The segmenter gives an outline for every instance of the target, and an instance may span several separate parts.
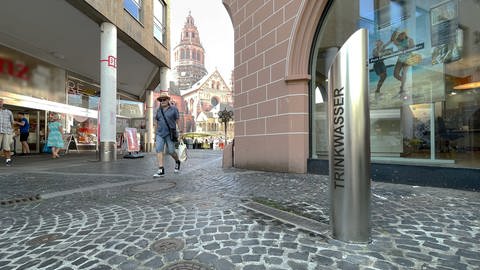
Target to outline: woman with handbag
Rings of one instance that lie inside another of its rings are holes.
[[[157,177],[162,177],[165,175],[164,162],[164,147],[167,146],[167,152],[175,161],[175,166],[174,171],[175,173],[179,172],[181,163],[175,150],[175,144],[178,140],[177,124],[179,117],[178,109],[174,105],[170,103],[170,97],[167,92],[161,92],[157,100],[161,103],[156,113],[156,148],[158,167],[158,171],[152,176]]]

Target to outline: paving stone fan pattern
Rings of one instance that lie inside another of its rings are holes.
[[[9,206],[0,206],[0,270],[21,269],[46,269],[50,270],[85,269],[89,270],[110,269],[219,269],[223,270],[292,269],[298,270],[309,269],[480,269],[480,193],[456,190],[377,183],[373,183],[371,208],[372,242],[367,245],[353,245],[312,233],[263,215],[244,209],[240,205],[260,197],[288,206],[299,213],[307,213],[323,222],[328,220],[329,200],[327,176],[271,173],[231,169],[225,170],[220,167],[221,159],[211,151],[192,151],[180,174],[167,173],[164,180],[153,180],[151,175],[155,172],[155,156],[150,155],[138,160],[119,160],[111,164],[95,163],[59,163],[49,166],[31,161],[23,169],[0,171],[0,183],[9,190],[0,190],[0,194],[19,194],[23,192],[38,192],[47,199]],[[185,244],[182,248],[159,253],[151,247],[162,239],[179,239]],[[175,187],[149,192],[132,191],[132,187],[161,182],[175,182]],[[53,241],[32,245],[30,241],[48,235],[59,235]],[[167,163],[165,168],[173,170],[173,163]]]

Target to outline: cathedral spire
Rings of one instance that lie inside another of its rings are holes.
[[[189,88],[207,74],[205,67],[205,51],[201,43],[199,32],[194,22],[194,19],[189,10],[189,12],[181,33],[180,43],[174,48],[174,71],[177,81],[179,89],[187,89]]]

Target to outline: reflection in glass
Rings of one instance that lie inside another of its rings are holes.
[[[333,1],[318,29],[317,39],[314,45],[311,64],[312,76],[311,93],[312,121],[312,147],[311,152],[312,158],[326,158],[327,150],[326,104],[318,102],[320,94],[326,101],[327,73],[333,58],[338,50],[350,35],[360,28],[367,28],[369,33],[368,65],[369,73],[369,95],[371,123],[371,151],[373,157],[416,162],[421,159],[425,162],[445,166],[480,167],[480,70],[478,59],[480,59],[480,43],[474,37],[480,28],[480,20],[475,19],[480,11],[478,1],[468,0],[462,1],[452,0],[439,2],[435,1],[389,1],[358,0],[354,1]]]

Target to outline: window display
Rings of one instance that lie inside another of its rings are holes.
[[[73,120],[71,128],[71,132],[79,145],[97,145],[97,119],[79,116],[73,116]]]
[[[392,160],[424,159],[434,164],[454,163],[458,167],[480,167],[480,66],[477,60],[480,56],[480,39],[474,37],[479,36],[480,20],[474,19],[480,11],[480,4],[475,0],[419,1],[387,1],[357,0],[352,2],[334,1],[327,11],[324,21],[319,24],[317,39],[313,48],[311,97],[312,115],[312,158],[326,158],[327,141],[327,115],[326,106],[324,102],[328,83],[325,79],[332,61],[336,53],[350,35],[360,28],[368,28],[369,40],[368,49],[369,101],[371,121],[371,151],[373,157],[388,157]]]

